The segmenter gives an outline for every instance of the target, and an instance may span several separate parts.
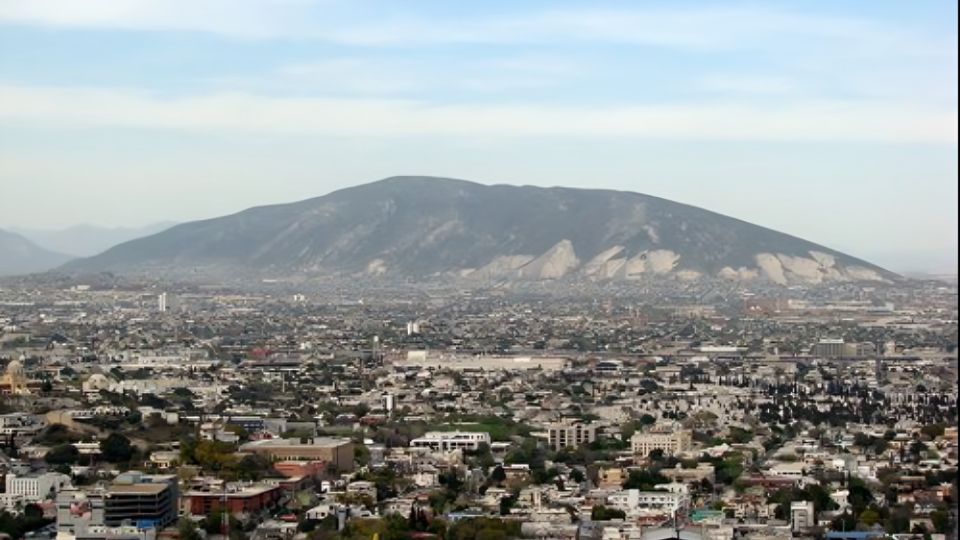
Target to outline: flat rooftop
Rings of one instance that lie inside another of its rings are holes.
[[[297,438],[289,438],[267,439],[249,442],[241,446],[241,450],[249,450],[261,448],[300,448],[307,447],[334,448],[351,443],[350,439],[343,438],[323,437],[309,438],[306,443]]]
[[[159,494],[171,486],[166,483],[137,483],[135,484],[112,484],[108,490],[108,494],[112,495],[137,494]]]

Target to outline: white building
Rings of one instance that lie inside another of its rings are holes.
[[[489,433],[483,432],[428,432],[422,437],[414,439],[410,442],[410,446],[416,448],[428,448],[440,451],[447,451],[459,449],[466,450],[477,450],[481,443],[489,445],[491,441]]]
[[[5,481],[5,493],[14,496],[21,496],[26,503],[40,502],[48,498],[54,498],[63,488],[71,486],[70,477],[64,474],[56,473],[45,473],[37,476],[18,476],[14,474],[7,474]]]
[[[689,505],[689,496],[679,493],[655,491],[641,491],[634,488],[613,493],[608,498],[609,505],[625,512],[631,512],[642,509],[649,510],[659,510],[669,514],[677,512]]]
[[[45,420],[38,416],[26,413],[18,412],[0,415],[0,435],[10,436],[32,435],[37,433],[44,428],[46,424]]]
[[[791,512],[791,525],[794,532],[801,531],[813,527],[816,523],[814,513],[814,505],[812,501],[793,501],[790,508]]]

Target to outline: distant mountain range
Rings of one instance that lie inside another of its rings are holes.
[[[68,255],[47,250],[37,245],[21,235],[5,230],[0,229],[0,276],[18,275],[45,271],[59,266],[72,258]]]
[[[77,257],[88,257],[102,252],[114,246],[127,241],[157,233],[174,226],[175,222],[162,222],[140,227],[104,227],[87,224],[83,224],[61,229],[37,229],[10,227],[9,231],[17,233],[44,248],[53,251],[67,254]]]
[[[69,262],[61,269],[68,272],[110,271],[159,275],[235,276],[241,273],[264,276],[326,276],[354,278],[364,276],[404,279],[453,278],[478,283],[518,280],[642,280],[652,276],[689,280],[706,277],[742,281],[764,281],[782,284],[857,281],[893,281],[901,277],[877,266],[826,247],[710,211],[638,193],[601,190],[499,185],[488,186],[461,180],[427,177],[395,177],[294,203],[256,207],[232,215],[177,225],[157,234],[122,243],[98,255]]]

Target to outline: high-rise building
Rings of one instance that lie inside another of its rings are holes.
[[[167,311],[167,293],[162,293],[158,295],[157,299],[158,311],[162,313]]]

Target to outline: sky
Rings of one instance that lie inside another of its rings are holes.
[[[819,1],[486,1],[482,2],[323,0],[0,0],[0,227],[57,228],[86,223],[117,227],[208,218],[259,205],[294,201],[394,175],[437,175],[494,183],[622,189],[641,192],[703,207],[808,239],[900,271],[957,272],[957,2],[944,0],[845,2]]]

